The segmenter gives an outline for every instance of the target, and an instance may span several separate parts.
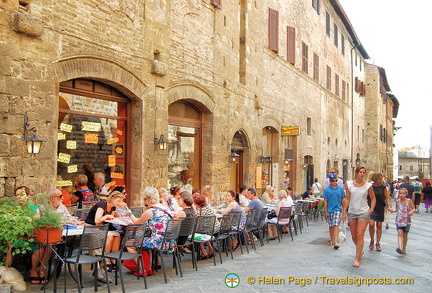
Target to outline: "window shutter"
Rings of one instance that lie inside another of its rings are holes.
[[[217,8],[220,9],[222,9],[222,0],[211,0],[211,5],[212,5]]]
[[[315,52],[314,55],[314,70],[313,77],[315,81],[319,82],[319,57]]]
[[[295,28],[290,26],[287,26],[287,61],[292,64],[295,65]]]
[[[302,71],[306,73],[308,73],[308,47],[303,41],[302,43]]]
[[[342,81],[342,100],[345,101],[346,99],[346,83],[343,79]]]
[[[327,83],[326,85],[327,89],[331,91],[331,69],[328,65],[327,68]]]
[[[269,44],[269,48],[275,52],[278,52],[278,11],[269,8],[269,23],[268,32]]]
[[[330,16],[328,12],[326,10],[326,32],[327,36],[331,37],[330,36]]]
[[[339,78],[338,74],[335,73],[335,95],[338,96],[339,96]]]

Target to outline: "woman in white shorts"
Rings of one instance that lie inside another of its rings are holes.
[[[348,214],[345,205],[342,217],[343,222],[347,215],[353,242],[356,246],[356,256],[353,265],[355,267],[359,267],[364,245],[364,237],[365,231],[369,222],[369,217],[373,212],[376,202],[375,195],[373,191],[372,184],[366,181],[365,179],[367,172],[365,167],[356,167],[354,180],[347,182],[346,191],[346,198],[348,202]],[[367,198],[369,194],[371,201],[371,206],[369,209]]]

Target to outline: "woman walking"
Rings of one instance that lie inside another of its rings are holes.
[[[371,177],[373,191],[375,195],[376,201],[375,209],[374,210],[370,217],[369,226],[369,230],[370,240],[369,249],[372,250],[374,249],[375,232],[376,230],[376,244],[375,246],[377,251],[380,252],[381,250],[380,242],[382,233],[382,226],[385,216],[385,210],[387,205],[391,210],[391,203],[388,189],[383,183],[383,175],[380,173],[373,173]],[[368,198],[368,203],[370,207],[370,198]]]
[[[346,198],[348,205],[344,206],[341,219],[344,221],[348,215],[348,220],[353,241],[356,246],[356,255],[353,264],[354,267],[359,267],[364,245],[364,233],[369,222],[370,216],[373,213],[376,203],[375,195],[372,188],[371,189],[372,184],[367,182],[365,178],[367,172],[365,167],[356,167],[354,180],[347,182],[346,191]],[[371,207],[369,208],[367,200],[368,194],[371,199]],[[346,206],[348,206],[348,214],[347,210]]]

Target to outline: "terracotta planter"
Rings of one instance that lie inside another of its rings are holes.
[[[57,243],[62,241],[62,235],[63,229],[53,228],[55,227],[46,226],[48,227],[43,227],[35,229],[35,233],[36,237],[35,238],[37,242],[46,244],[50,244]]]

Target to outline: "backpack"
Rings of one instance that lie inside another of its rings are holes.
[[[420,192],[421,190],[419,182],[415,181],[417,182],[414,182],[414,191],[416,192]]]

